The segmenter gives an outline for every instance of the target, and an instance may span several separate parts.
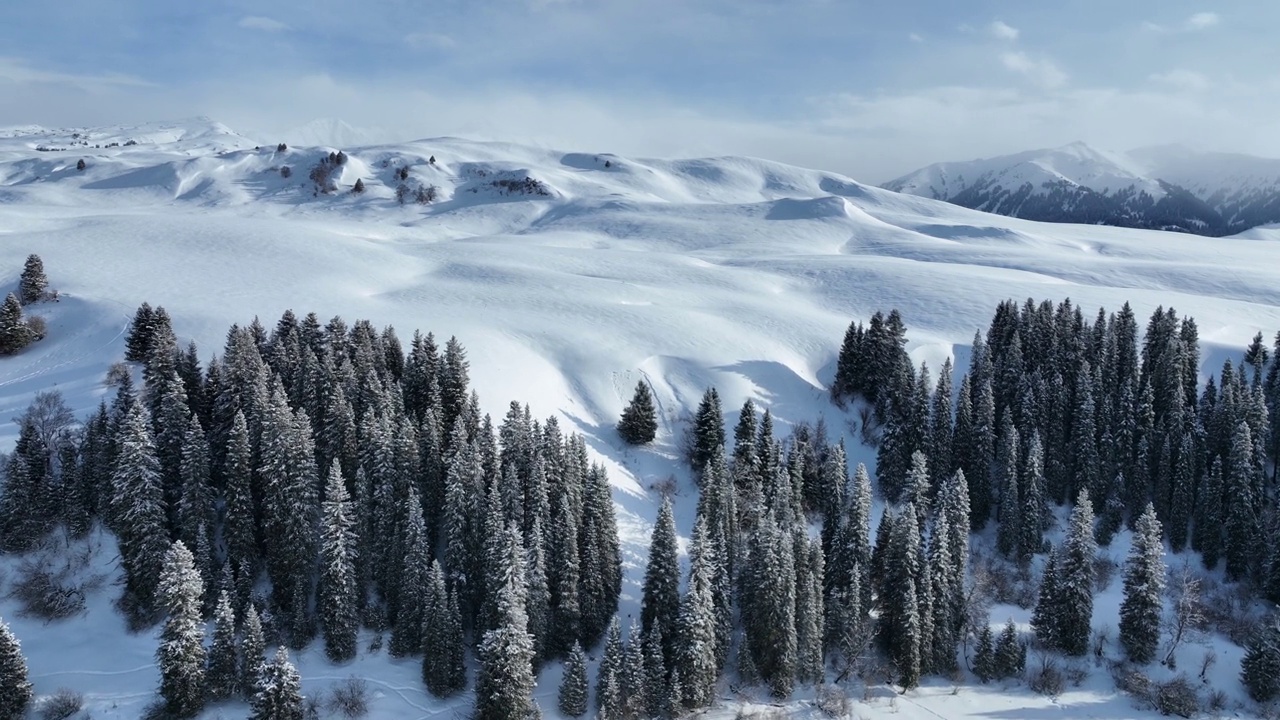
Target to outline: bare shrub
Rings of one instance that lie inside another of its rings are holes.
[[[1163,630],[1168,637],[1166,654],[1162,663],[1171,668],[1176,667],[1176,650],[1186,641],[1198,633],[1205,623],[1206,617],[1206,609],[1201,601],[1201,581],[1191,569],[1189,563],[1184,562],[1182,566],[1170,572],[1166,592],[1169,601],[1162,619]]]
[[[985,562],[986,566],[985,571],[989,580],[992,596],[995,601],[1002,604],[1011,604],[1026,609],[1034,606],[1038,598],[1038,585],[1034,580],[1028,566],[1011,563],[997,557],[986,557]]]
[[[1034,692],[1052,697],[1057,697],[1064,691],[1066,679],[1058,661],[1055,657],[1045,652],[1037,653],[1037,661],[1034,666],[1028,669],[1027,676],[1028,685]]]
[[[279,172],[281,177],[285,179],[291,178],[292,174],[292,169],[288,166],[282,166]]]
[[[815,704],[822,714],[830,718],[849,718],[852,710],[852,702],[843,688],[835,685],[823,685],[817,689],[815,696]]]
[[[1095,557],[1093,565],[1094,575],[1094,584],[1097,592],[1105,592],[1111,585],[1118,571],[1119,566],[1114,558],[1110,555],[1099,554]]]
[[[1209,670],[1216,662],[1217,658],[1217,654],[1212,648],[1208,648],[1203,653],[1200,665],[1199,676],[1202,680],[1207,680],[1207,674]]]
[[[1202,626],[1224,635],[1239,645],[1245,645],[1258,629],[1258,620],[1251,608],[1252,602],[1247,585],[1227,586],[1217,583],[1209,583],[1197,578],[1203,593],[1203,600],[1191,606],[1198,610]]]
[[[328,702],[328,708],[330,713],[339,715],[350,720],[363,717],[368,714],[368,688],[365,679],[352,677],[342,683],[334,686],[330,690],[330,698]]]
[[[320,720],[322,711],[326,708],[327,700],[322,690],[318,690],[313,693],[304,697],[304,702],[303,715],[306,720]]]
[[[60,688],[54,694],[42,699],[38,706],[38,714],[41,720],[65,720],[73,716],[80,711],[83,705],[84,697],[81,693],[65,688]]]
[[[26,319],[25,323],[32,337],[37,340],[43,339],[47,334],[47,325],[45,319],[41,316],[32,314]]]
[[[108,369],[106,376],[105,383],[108,387],[117,387],[131,378],[131,372],[127,364],[118,360],[112,364]]]
[[[673,497],[677,494],[678,486],[678,482],[674,474],[670,474],[665,478],[651,482],[649,486],[649,489],[659,494],[662,498]]]
[[[1185,718],[1191,718],[1200,711],[1200,704],[1195,690],[1185,675],[1180,675],[1170,681],[1156,685],[1156,691],[1152,706],[1163,715],[1174,715]]]
[[[791,717],[783,708],[775,707],[761,707],[751,708],[741,707],[735,715],[735,720],[787,720]]]
[[[1210,712],[1219,713],[1227,708],[1229,701],[1229,697],[1226,692],[1217,688],[1215,688],[1209,691],[1204,704],[1206,710]]]
[[[1088,676],[1088,670],[1085,664],[1078,662],[1070,662],[1065,665],[1063,673],[1066,680],[1074,687],[1080,687]]]
[[[85,596],[82,587],[71,580],[69,571],[56,572],[45,563],[38,560],[26,560],[20,568],[10,597],[21,604],[20,616],[33,617],[49,622],[74,616],[85,610]]]
[[[878,448],[880,443],[880,423],[876,420],[874,410],[869,404],[863,404],[858,409],[858,417],[861,425],[860,438],[864,444],[869,447]]]

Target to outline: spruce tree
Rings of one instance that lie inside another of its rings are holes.
[[[725,442],[725,433],[723,416],[719,396],[714,387],[708,389],[704,394],[697,410],[694,420],[690,462],[695,474],[700,474],[715,455],[717,449],[723,449]]]
[[[978,633],[973,670],[978,679],[984,683],[997,678],[994,638],[989,622],[986,622]]]
[[[1241,680],[1251,698],[1260,703],[1268,702],[1280,695],[1280,614],[1276,614],[1264,628],[1250,637],[1241,664]]]
[[[1092,506],[1087,489],[1082,489],[1068,524],[1067,534],[1063,546],[1057,580],[1058,647],[1067,654],[1078,656],[1087,653],[1091,629],[1093,601],[1094,565],[1097,549],[1093,525],[1094,518]]]
[[[586,713],[588,701],[588,685],[587,678],[586,657],[580,643],[575,642],[572,647],[565,662],[562,680],[558,693],[558,708],[562,714],[572,717],[580,717]]]
[[[1130,660],[1139,664],[1149,663],[1156,653],[1161,631],[1162,603],[1166,572],[1160,522],[1156,519],[1154,506],[1150,502],[1135,526],[1132,548],[1125,568],[1124,597],[1120,610],[1119,639]]]
[[[26,660],[21,651],[20,643],[4,620],[0,617],[0,718],[16,720],[24,716],[25,712],[33,697],[33,688],[29,681]]]
[[[19,293],[22,304],[30,304],[40,301],[44,296],[48,285],[48,281],[41,258],[35,254],[30,254],[26,260],[19,281]]]
[[[1254,559],[1259,531],[1256,512],[1255,473],[1252,452],[1253,444],[1251,431],[1246,422],[1241,420],[1231,436],[1230,454],[1224,472],[1225,555],[1227,579],[1240,580],[1246,576]]]
[[[1046,558],[1038,593],[1038,599],[1032,614],[1031,625],[1038,640],[1048,648],[1060,648],[1061,628],[1060,606],[1061,598],[1059,592],[1059,550],[1055,547]]]
[[[665,497],[652,532],[648,559],[643,586],[641,610],[641,620],[646,635],[656,630],[662,640],[664,652],[670,656],[676,645],[676,635],[678,619],[680,615],[679,570],[676,533],[670,498]]]
[[[647,711],[648,695],[645,668],[646,645],[640,624],[633,621],[630,628],[619,675],[619,682],[622,689],[623,700],[622,717],[640,717]]]
[[[618,432],[627,443],[633,445],[642,445],[653,441],[656,435],[657,427],[656,413],[651,392],[647,383],[642,380],[637,385],[631,401],[624,411],[617,426]]]
[[[713,558],[709,553],[706,523],[701,517],[696,521],[692,541],[695,551],[691,552],[691,564],[688,589],[682,602],[678,623],[677,664],[684,679],[684,699],[689,707],[697,708],[709,705],[718,672],[717,621],[713,592]]]
[[[23,318],[21,305],[16,295],[9,293],[0,307],[0,355],[12,354],[27,346],[35,339],[32,331]]]
[[[407,515],[403,538],[398,545],[404,553],[398,580],[399,592],[397,607],[389,649],[393,655],[401,657],[415,654],[423,648],[423,612],[428,592],[430,550],[428,546],[422,508],[416,487],[410,486],[408,499],[403,510]]]
[[[204,645],[204,628],[201,611],[204,588],[191,554],[181,541],[175,541],[165,557],[163,570],[157,588],[159,604],[168,614],[161,636],[156,656],[161,678],[159,693],[165,701],[167,714],[179,718],[192,717],[199,713],[204,704],[206,691],[206,651]]]
[[[354,535],[349,496],[337,462],[331,464],[322,507],[320,561],[318,589],[318,612],[327,655],[332,662],[343,662],[355,656],[359,621],[357,615],[358,593],[355,570],[357,539]]]
[[[237,672],[237,647],[235,614],[231,604],[229,592],[224,590],[220,593],[215,613],[213,638],[208,654],[208,666],[206,674],[206,682],[209,699],[215,702],[229,699],[236,694],[240,688]]]
[[[601,660],[597,668],[595,688],[595,706],[601,718],[620,718],[622,709],[622,678],[624,659],[624,652],[619,621],[615,616],[611,621],[606,633]]]
[[[304,720],[304,697],[301,691],[301,679],[296,669],[289,660],[288,651],[280,646],[271,662],[262,665],[257,684],[257,690],[251,699],[249,720]]]
[[[920,612],[920,594],[919,585],[922,573],[920,561],[920,537],[914,508],[909,503],[893,518],[890,540],[890,548],[885,561],[886,577],[884,582],[886,598],[882,605],[881,624],[881,640],[898,673],[899,684],[908,689],[917,686],[922,672],[922,651],[923,619]]]
[[[117,433],[115,466],[112,477],[112,510],[119,544],[121,563],[125,573],[125,592],[123,606],[132,623],[145,624],[154,614],[156,589],[164,564],[168,546],[163,493],[160,483],[159,466],[145,408],[136,398],[130,404]]]
[[[995,646],[993,667],[997,678],[1019,677],[1023,675],[1025,667],[1026,646],[1020,640],[1017,628],[1013,621],[1009,620],[1003,629]]]
[[[532,670],[533,643],[527,629],[525,571],[522,545],[518,531],[508,528],[506,557],[502,567],[504,576],[497,604],[497,624],[484,635],[479,647],[480,670],[476,686],[474,716],[477,720],[518,720],[526,717],[532,709],[532,691],[535,681]]]
[[[243,626],[243,633],[240,645],[239,679],[241,691],[245,697],[252,699],[258,693],[259,679],[266,661],[265,654],[266,646],[263,629],[257,609],[251,603],[246,610]]]

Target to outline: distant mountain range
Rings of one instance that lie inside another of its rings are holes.
[[[993,158],[930,165],[883,185],[888,190],[941,200],[969,208],[1037,221],[1079,223],[1177,231],[1209,236],[1231,235],[1265,224],[1280,223],[1280,160],[1235,154],[1199,152],[1179,146],[1155,146],[1122,153],[1102,151],[1080,142],[1057,148],[1037,150]]]

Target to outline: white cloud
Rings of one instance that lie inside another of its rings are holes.
[[[1176,69],[1163,73],[1152,74],[1149,79],[1155,82],[1175,89],[1194,92],[1201,92],[1211,88],[1211,82],[1204,74],[1190,70],[1180,69]]]
[[[151,86],[151,83],[139,78],[118,73],[109,73],[98,75],[92,75],[65,73],[34,68],[16,58],[0,57],[0,82],[5,81],[20,85],[45,84],[56,84],[67,85],[91,92],[101,91],[109,87],[118,87],[125,86],[142,87]]]
[[[1051,60],[1047,58],[1034,58],[1023,51],[1001,53],[1000,59],[1005,68],[1026,78],[1036,84],[1046,88],[1057,88],[1063,86],[1067,82],[1068,76]]]
[[[291,29],[288,25],[280,21],[264,16],[244,16],[237,25],[242,28],[270,32],[279,32]]]
[[[431,32],[418,32],[405,35],[404,42],[415,49],[425,49],[448,50],[458,47],[458,42],[446,34]]]
[[[920,34],[912,32],[908,35],[908,39],[912,42],[917,43],[924,43],[924,38]]]
[[[1007,24],[1000,20],[994,20],[988,27],[988,32],[994,37],[1001,40],[1010,41],[1017,40],[1020,34],[1019,30]]]
[[[1163,33],[1187,33],[1205,30],[1221,24],[1221,17],[1215,12],[1199,12],[1190,16],[1178,25],[1170,26],[1150,21],[1144,21],[1141,27],[1148,32]]]

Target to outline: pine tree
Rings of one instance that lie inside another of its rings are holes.
[[[651,392],[646,382],[640,381],[637,386],[631,401],[623,413],[617,427],[619,433],[626,442],[632,445],[642,445],[653,441],[656,435],[657,427],[656,413]]]
[[[0,355],[12,354],[24,348],[34,340],[34,334],[23,318],[21,305],[16,295],[9,293],[0,307]]]
[[[920,596],[919,585],[922,573],[920,565],[920,536],[914,509],[909,503],[893,518],[890,540],[890,548],[885,563],[887,575],[884,582],[886,599],[882,604],[882,642],[899,674],[899,684],[908,689],[918,684],[922,671],[922,650],[923,621],[920,611]]]
[[[1242,580],[1248,573],[1255,554],[1259,527],[1256,512],[1254,465],[1252,457],[1252,435],[1246,422],[1240,421],[1231,437],[1230,454],[1225,469],[1224,488],[1225,540],[1226,575],[1229,580]]]
[[[983,624],[983,628],[979,631],[973,668],[975,674],[981,682],[985,683],[997,678],[994,638],[989,622]]]
[[[407,515],[403,538],[399,544],[404,553],[399,578],[399,596],[389,649],[393,655],[402,657],[415,654],[423,648],[423,612],[429,589],[429,563],[430,556],[421,504],[416,487],[410,486],[408,499],[403,510]]]
[[[139,400],[133,399],[121,423],[116,440],[116,456],[112,479],[112,509],[125,576],[124,607],[132,622],[142,624],[152,617],[155,607],[155,593],[165,561],[168,544],[159,467],[146,412]]]
[[[1038,640],[1048,648],[1059,648],[1061,635],[1059,611],[1059,550],[1055,547],[1046,558],[1038,593],[1038,599],[1031,620],[1031,625]]]
[[[508,528],[506,558],[502,568],[504,575],[497,606],[497,625],[483,636],[480,646],[480,673],[477,680],[474,716],[477,720],[507,720],[524,718],[532,709],[532,691],[535,681],[532,670],[533,643],[527,629],[525,574],[523,552],[519,532]]]
[[[1017,628],[1013,621],[1009,620],[1003,629],[995,646],[993,667],[997,678],[1019,677],[1023,675],[1025,667],[1026,647],[1020,639]]]
[[[1280,695],[1280,614],[1276,614],[1262,631],[1252,635],[1247,643],[1245,655],[1241,663],[1241,680],[1251,698],[1260,703],[1268,702]]]
[[[595,687],[595,706],[601,718],[620,718],[623,703],[622,692],[622,676],[624,668],[624,652],[619,621],[615,616],[611,621],[606,633],[601,660],[598,666]]]
[[[1020,490],[1018,461],[1019,453],[1019,434],[1006,414],[1004,421],[998,463],[998,485],[1000,493],[998,511],[997,549],[1006,557],[1016,560],[1024,535],[1021,524],[1030,519],[1024,516]]]
[[[654,627],[645,633],[643,644],[644,712],[649,717],[657,718],[663,717],[666,706],[668,685],[667,661],[664,655],[662,638],[658,628]]]
[[[208,655],[208,665],[206,680],[209,699],[215,702],[229,699],[237,693],[240,687],[237,672],[237,650],[235,614],[232,607],[229,593],[225,589],[220,593],[215,615],[214,633]]]
[[[355,570],[357,539],[353,530],[354,523],[350,509],[350,499],[337,463],[331,464],[322,507],[320,569],[318,588],[318,612],[325,643],[326,654],[332,662],[343,662],[355,656],[359,621],[357,615],[358,593]]]
[[[688,590],[683,599],[678,622],[677,665],[684,679],[684,699],[689,707],[697,708],[706,706],[710,701],[718,672],[717,621],[712,585],[714,571],[705,521],[700,517],[696,520],[692,541],[691,562]]]
[[[35,254],[30,254],[26,260],[19,281],[19,293],[22,304],[30,304],[40,301],[44,296],[48,285],[48,281],[41,258]]]
[[[624,700],[622,717],[638,717],[647,712],[648,694],[645,667],[646,648],[640,624],[633,621],[630,627],[622,663],[622,668],[618,674]]]
[[[588,687],[586,661],[586,657],[580,643],[575,642],[572,647],[565,663],[562,680],[558,694],[558,708],[562,714],[572,717],[580,717],[586,713],[588,701]]]
[[[1066,537],[1064,541],[1056,585],[1058,594],[1057,607],[1058,646],[1065,654],[1078,656],[1087,653],[1090,635],[1093,604],[1094,563],[1097,551],[1093,525],[1094,518],[1092,506],[1087,489],[1082,489],[1069,521]]]
[[[265,654],[266,646],[263,629],[257,609],[251,603],[246,610],[243,626],[243,633],[240,646],[239,678],[241,690],[244,696],[251,699],[256,696],[259,686],[259,678],[266,663]]]
[[[725,429],[719,396],[715,388],[709,388],[704,394],[697,410],[694,421],[690,462],[695,474],[701,474],[715,454],[717,449],[723,449],[725,442]]]
[[[24,716],[25,712],[33,697],[33,688],[29,681],[26,660],[21,651],[20,643],[4,620],[0,617],[0,718],[16,720]]]
[[[301,679],[296,669],[289,660],[288,651],[283,647],[279,647],[272,661],[263,665],[257,681],[257,689],[250,702],[250,720],[304,720],[304,698],[301,691]]]
[[[646,635],[656,630],[662,640],[664,652],[670,656],[675,647],[678,618],[680,614],[679,571],[676,533],[670,498],[665,498],[661,507],[653,530],[643,587],[641,610],[641,620]]]
[[[175,541],[165,557],[163,570],[156,590],[161,607],[169,614],[162,632],[156,657],[161,676],[160,693],[166,704],[167,713],[178,718],[192,717],[199,713],[204,704],[206,689],[206,651],[204,645],[204,629],[201,612],[204,587],[191,555],[181,541]]]
[[[1156,519],[1154,507],[1150,503],[1136,524],[1131,552],[1126,565],[1124,583],[1124,597],[1120,610],[1119,639],[1130,660],[1139,664],[1150,662],[1156,651],[1161,632],[1162,601],[1166,572],[1160,522]]]

